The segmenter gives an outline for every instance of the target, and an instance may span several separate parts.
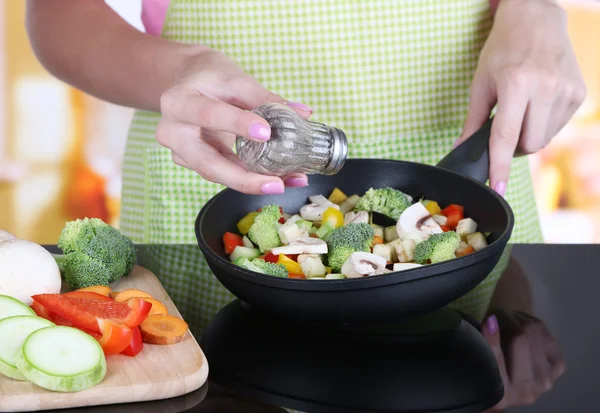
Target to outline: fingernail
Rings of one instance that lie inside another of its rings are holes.
[[[263,141],[269,140],[271,131],[270,127],[259,122],[252,122],[249,127],[249,134],[252,138],[260,140],[265,140]]]
[[[504,197],[506,189],[506,182],[504,181],[500,181],[495,185],[494,189],[497,193]]]
[[[285,180],[285,186],[290,187],[304,187],[308,186],[308,183],[306,179],[301,177],[292,177]]]
[[[495,315],[491,315],[487,320],[486,322],[486,326],[489,333],[494,334],[498,331],[499,326],[498,325],[497,317]]]
[[[267,182],[262,185],[261,188],[262,193],[267,194],[280,194],[284,193],[285,187],[284,189],[284,185],[280,182]]]
[[[293,108],[308,112],[312,112],[313,110],[308,106],[304,104],[297,102],[287,102],[286,105]]]

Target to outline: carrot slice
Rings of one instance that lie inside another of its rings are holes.
[[[110,287],[109,286],[101,285],[95,285],[97,286],[93,286],[82,288],[75,290],[77,292],[91,292],[110,297],[112,292]]]
[[[383,244],[383,240],[381,236],[375,235],[373,239],[372,245],[374,245]]]
[[[168,314],[168,311],[166,307],[162,302],[158,300],[153,298],[143,297],[133,297],[128,300],[128,301],[134,298],[138,298],[151,304],[152,304],[152,306],[149,313],[148,312],[148,316],[155,315],[164,315]]]
[[[474,248],[471,246],[469,246],[460,252],[456,253],[456,256],[459,257],[465,256],[474,252],[475,252]]]
[[[113,297],[116,302],[125,302],[132,298],[154,298],[150,294],[140,290],[134,289],[127,289],[120,292],[114,292]]]
[[[166,345],[178,343],[183,340],[188,330],[188,324],[182,319],[169,315],[153,315],[147,317],[140,326],[140,329],[144,343],[160,345]]]

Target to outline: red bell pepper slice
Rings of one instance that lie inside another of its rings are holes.
[[[136,328],[131,329],[132,333],[132,338],[130,343],[121,353],[128,356],[134,357],[142,351],[143,347],[143,339],[139,327],[134,327]]]
[[[270,252],[269,252],[262,257],[266,262],[277,263],[279,259],[279,255],[275,255]],[[300,254],[288,254],[287,257],[297,262],[298,256]]]
[[[133,333],[131,329],[125,326],[119,325],[107,320],[98,318],[97,322],[102,333],[102,336],[97,340],[103,349],[105,355],[118,354],[120,353],[128,347],[132,341]]]
[[[464,207],[460,205],[454,204],[452,204],[447,207],[441,210],[442,215],[447,216],[450,214],[456,213],[458,212],[464,215]]]
[[[446,226],[450,228],[451,229],[455,229],[460,221],[464,218],[463,214],[459,212],[454,212],[447,215],[447,217]]]
[[[235,233],[227,232],[223,235],[223,240],[225,252],[228,255],[232,253],[236,246],[243,246],[243,237]]]
[[[70,321],[75,326],[79,328],[101,333],[97,320],[99,318],[109,320],[117,324],[123,325],[130,328],[138,326],[147,316],[151,308],[151,304],[138,298],[129,299],[126,303],[122,303],[111,301],[82,299],[68,296],[65,294],[41,294],[31,297],[45,307],[50,311]]]
[[[87,300],[97,300],[108,301],[112,301],[114,300],[110,297],[100,294],[94,292],[80,291],[71,291],[73,292],[68,292],[64,294],[65,296],[82,299]]]
[[[52,312],[38,302],[34,300],[31,307],[36,313],[40,317],[48,320],[52,322],[57,325],[77,328],[78,329],[88,334],[97,339],[101,338],[101,334],[95,331],[91,331],[74,325],[71,321],[57,314]]]

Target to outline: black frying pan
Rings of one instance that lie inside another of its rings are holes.
[[[488,145],[492,119],[464,143],[451,152],[435,166],[411,162],[373,159],[349,159],[338,174],[331,176],[311,175],[309,187],[288,190],[282,195],[257,196],[243,194],[227,188],[210,200],[201,210],[196,220],[195,229],[198,244],[215,276],[233,294],[255,308],[283,317],[322,323],[356,323],[398,320],[438,309],[464,295],[484,280],[498,262],[511,235],[514,223],[513,211],[505,200],[485,184],[489,171]],[[224,251],[222,237],[226,231],[236,232],[236,222],[249,212],[270,203],[280,204],[287,213],[296,213],[306,203],[309,196],[320,194],[327,196],[336,186],[347,194],[361,195],[371,187],[377,188],[386,186],[397,188],[417,199],[422,195],[443,205],[454,203],[465,206],[465,214],[478,222],[478,231],[491,232],[486,248],[461,258],[395,273],[353,279],[333,280],[310,280],[279,278],[252,272],[236,266],[229,261]]]

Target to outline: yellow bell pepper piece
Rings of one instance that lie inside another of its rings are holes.
[[[326,274],[331,274],[332,272],[332,268],[327,266],[325,268],[326,270]]]
[[[245,216],[237,223],[237,227],[239,231],[242,235],[246,235],[249,231],[250,227],[253,225],[255,218],[258,214],[258,212],[250,212]]]
[[[283,254],[280,254],[277,261],[277,264],[281,264],[285,266],[288,271],[288,272],[296,274],[303,274],[303,272],[301,266],[295,261]]]
[[[340,211],[332,207],[328,207],[323,213],[322,222],[328,222],[336,228],[340,227],[344,225],[344,214]]]
[[[339,189],[340,188],[335,188],[330,195],[328,199],[331,202],[338,205],[342,203],[347,197],[348,196]]]
[[[436,215],[440,214],[441,210],[441,209],[437,202],[433,201],[429,201],[425,207],[431,215]]]

